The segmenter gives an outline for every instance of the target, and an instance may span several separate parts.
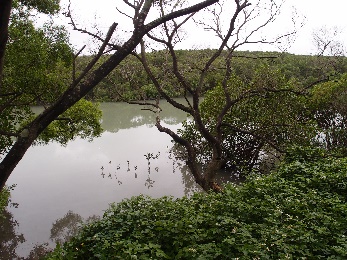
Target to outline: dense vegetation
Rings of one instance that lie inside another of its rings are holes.
[[[0,158],[4,155],[14,142],[14,137],[18,137],[25,125],[36,116],[29,107],[33,105],[41,105],[46,107],[53,103],[67,87],[71,77],[73,51],[68,42],[68,36],[64,27],[56,25],[51,21],[38,28],[34,27],[35,16],[33,16],[33,9],[37,12],[43,12],[53,15],[59,11],[59,5],[53,1],[35,2],[15,1],[11,15],[11,22],[9,26],[9,39],[6,50],[2,86],[2,91],[0,95],[0,122]],[[79,135],[85,138],[100,134],[101,130],[99,123],[101,115],[96,106],[90,102],[83,100],[75,106],[50,125],[40,136],[40,141],[46,142],[50,140],[55,140],[65,143]],[[12,113],[15,108],[16,113]]]
[[[341,73],[347,72],[347,59],[341,56],[337,57],[302,55],[296,55],[287,53],[271,52],[261,52],[235,51],[234,58],[231,60],[233,73],[247,83],[251,82],[260,66],[269,65],[274,70],[278,70],[287,82],[290,80],[301,86],[306,86],[319,80],[323,80],[328,78],[332,79],[337,75]],[[135,56],[128,56],[120,65],[91,92],[87,96],[88,100],[107,101],[135,100],[152,99],[157,98],[158,93],[152,82],[144,70],[140,61]],[[154,67],[154,71],[159,73],[158,79],[168,94],[173,97],[181,96],[184,94],[183,90],[168,67],[171,58],[169,54],[166,50],[148,52],[148,62]],[[215,50],[209,49],[203,50],[177,50],[176,54],[183,71],[189,75],[189,80],[194,83],[199,79],[196,73],[208,58],[213,54]],[[224,58],[223,54],[214,64],[213,68],[209,73],[205,85],[205,91],[212,88],[221,83],[224,73]],[[90,56],[83,56],[78,58],[77,63],[77,68],[83,68],[92,57]],[[102,58],[107,59],[107,55]]]
[[[347,160],[327,156],[323,150],[302,148],[293,148],[276,172],[266,176],[251,175],[247,182],[239,186],[228,185],[223,193],[196,194],[190,198],[173,199],[166,197],[157,199],[141,196],[132,198],[111,206],[105,213],[103,219],[85,226],[80,233],[69,242],[57,247],[47,259],[345,259],[347,255],[347,185]]]
[[[5,210],[8,205],[10,198],[10,192],[11,188],[7,187],[1,191],[0,194],[0,219],[4,218],[4,214],[3,214]]]
[[[266,171],[266,163],[280,157],[289,147],[295,144],[299,145],[311,145],[337,151],[342,155],[346,156],[347,116],[345,107],[346,97],[346,79],[347,74],[335,75],[333,80],[318,84],[304,92],[295,82],[287,80],[279,70],[275,70],[269,66],[265,65],[255,69],[252,81],[248,84],[237,75],[233,76],[229,83],[228,90],[236,100],[244,92],[248,90],[254,92],[260,89],[268,89],[254,95],[250,94],[246,101],[237,103],[227,112],[222,124],[223,129],[222,136],[222,143],[225,166],[234,171],[255,170]],[[205,93],[205,99],[201,104],[201,112],[203,121],[209,130],[213,132],[220,112],[225,104],[224,91],[220,85]],[[195,123],[189,120],[184,123],[184,127],[181,133],[184,137],[192,141],[199,156],[199,161],[203,163],[211,158],[212,150],[207,141],[202,136]]]

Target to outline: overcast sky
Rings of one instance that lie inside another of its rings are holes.
[[[315,54],[317,51],[313,44],[312,32],[325,26],[328,30],[335,27],[341,31],[338,37],[347,47],[347,21],[346,16],[347,4],[347,0],[287,0],[282,9],[281,15],[277,21],[261,33],[268,35],[279,35],[286,32],[287,28],[291,28],[291,19],[294,8],[297,12],[296,20],[300,22],[304,19],[305,25],[298,30],[295,43],[289,45],[281,46],[281,48],[286,47],[288,52],[299,54]],[[115,22],[119,23],[119,28],[129,28],[131,22],[117,12],[116,8],[117,4],[121,8],[122,0],[99,0],[95,1],[75,0],[71,0],[71,5],[75,19],[82,27],[91,28],[95,24],[102,30],[107,31],[108,26]],[[180,48],[217,48],[217,42],[211,35],[207,37],[194,26],[190,26],[186,31],[185,42]],[[92,42],[76,32],[71,32],[71,42],[78,49],[86,43]],[[255,50],[272,50],[279,51],[278,47],[273,46],[255,45],[242,46],[242,49]],[[121,40],[126,38],[126,33],[119,31],[118,34]],[[68,0],[61,0],[62,8],[66,7]],[[198,0],[186,0],[191,4]],[[66,24],[66,20],[62,19],[61,22]],[[251,0],[249,2],[256,2]]]

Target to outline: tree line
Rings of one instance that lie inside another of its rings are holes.
[[[347,59],[343,56],[337,56],[298,55],[285,52],[238,51],[235,51],[231,66],[234,74],[238,76],[247,82],[251,81],[258,68],[265,65],[274,70],[278,70],[287,80],[296,80],[298,84],[307,85],[329,79],[334,80],[334,75],[341,74],[347,72]],[[103,102],[145,100],[153,100],[157,98],[159,94],[151,80],[143,69],[141,62],[135,56],[128,56],[121,64],[104,79],[86,97],[87,100]],[[148,53],[148,61],[153,68],[161,74],[157,77],[165,86],[165,91],[172,97],[183,97],[184,91],[177,86],[178,84],[172,75],[168,73],[168,67],[164,68],[167,64],[169,54],[167,50],[157,50]],[[203,57],[208,57],[215,50],[209,49],[204,49],[200,50],[178,50],[176,51],[184,70],[191,70],[191,81],[197,81],[193,71],[198,69],[199,65],[203,63]],[[217,86],[223,77],[223,54],[215,63],[215,68],[210,72],[206,81],[203,96],[207,90]],[[82,67],[92,59],[92,56],[87,55],[76,58],[77,67]],[[106,59],[107,55],[102,58]]]

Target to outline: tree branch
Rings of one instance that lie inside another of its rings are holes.
[[[97,54],[89,63],[85,68],[77,79],[75,79],[72,85],[75,86],[80,82],[93,67],[103,54],[104,51],[116,28],[118,24],[117,23],[113,23],[110,27],[105,39]]]
[[[0,130],[0,135],[6,136],[9,137],[17,137],[20,135],[18,133],[3,131],[4,130]]]
[[[104,39],[98,35],[91,32],[85,29],[78,28],[72,16],[70,8],[71,4],[71,1],[69,0],[68,11],[62,14],[66,15],[64,16],[70,19],[70,23],[68,24],[71,24],[73,28],[73,30],[86,34],[98,40],[104,44],[106,41],[106,39]],[[114,50],[116,50],[120,48],[120,46],[118,45],[109,43],[109,39],[107,42],[107,46],[109,46]],[[112,26],[115,24],[114,22]],[[107,36],[106,37],[107,39]]]
[[[243,129],[237,127],[228,123],[225,123],[223,122],[222,126],[224,126],[228,127],[233,130],[237,132],[239,132],[245,134],[250,135],[265,142],[270,145],[270,146],[276,150],[281,153],[285,153],[285,151],[283,150],[275,144],[268,139],[262,136],[257,134],[253,131],[250,131]]]

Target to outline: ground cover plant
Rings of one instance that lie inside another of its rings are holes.
[[[228,185],[222,193],[200,193],[188,198],[175,199],[167,197],[156,199],[140,196],[127,199],[120,203],[111,205],[101,220],[86,225],[79,234],[63,245],[59,245],[46,259],[346,259],[347,255],[347,192],[347,159],[326,156],[322,150],[295,148],[288,155],[277,171],[265,176],[251,175],[248,181],[240,186]]]

